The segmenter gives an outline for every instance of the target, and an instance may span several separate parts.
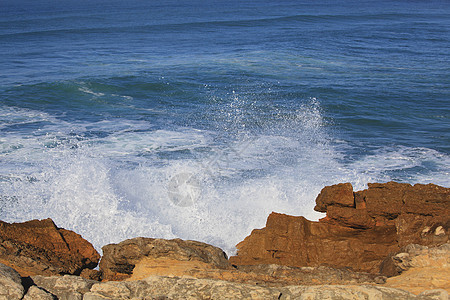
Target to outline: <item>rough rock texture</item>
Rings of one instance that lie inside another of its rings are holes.
[[[24,292],[24,287],[22,286],[22,282],[19,273],[10,267],[0,263],[0,300],[7,300],[22,299]]]
[[[202,279],[216,279],[242,283],[262,284],[268,286],[279,286],[307,284],[341,284],[384,283],[386,277],[365,273],[358,273],[347,270],[339,270],[325,267],[315,268],[301,268],[276,265],[243,266],[233,267],[229,264],[223,251],[218,248],[202,243],[192,241],[137,238],[117,244],[106,245],[103,249],[104,255],[100,264],[104,280],[140,280],[152,275],[165,276],[187,276]]]
[[[226,255],[221,249],[207,244],[195,241],[186,241],[179,239],[170,240],[146,238],[134,238],[122,242],[118,244],[110,244],[103,247],[103,256],[100,263],[100,270],[103,274],[103,280],[123,280],[139,273],[145,273],[157,266],[170,272],[170,275],[177,275],[182,274],[187,269],[195,268],[210,269],[229,269],[231,268]]]
[[[301,268],[275,265],[240,266],[236,269],[218,269],[204,268],[198,265],[187,267],[181,263],[182,267],[173,261],[171,266],[162,266],[159,261],[157,265],[148,265],[144,272],[133,273],[129,280],[141,280],[153,275],[164,276],[172,276],[196,278],[201,279],[212,279],[225,280],[230,282],[254,284],[275,287],[279,287],[289,285],[306,285],[329,284],[377,284],[386,282],[386,277],[367,273],[359,273],[341,269],[336,269],[325,267],[312,268],[308,267]]]
[[[250,236],[237,245],[238,255],[230,258],[230,263],[238,265],[277,264],[292,266],[319,266],[324,265],[339,268],[351,267],[356,271],[379,273],[382,261],[391,253],[399,252],[400,248],[412,243],[424,245],[438,245],[446,243],[449,239],[450,215],[450,189],[431,184],[425,185],[419,184],[413,185],[391,182],[382,184],[378,183],[370,184],[368,189],[354,193],[350,183],[324,187],[316,201],[316,210],[327,213],[326,217],[315,223],[304,218],[275,213],[269,216],[265,228],[253,230]]]
[[[35,220],[22,223],[7,223],[0,220],[0,263],[11,266],[23,276],[27,276],[39,274],[44,275],[69,274],[80,274],[83,269],[96,267],[99,260],[100,256],[90,243],[74,232],[57,227],[51,219]]]
[[[24,300],[53,300],[57,299],[55,296],[50,293],[49,293],[43,289],[36,286],[31,286],[26,294],[23,299]]]
[[[151,276],[142,280],[134,281],[118,281],[98,282],[71,275],[46,277],[38,275],[32,277],[32,283],[23,299],[44,300],[56,299],[65,300],[134,299],[375,299],[419,299],[423,300],[440,299],[448,299],[448,293],[444,290],[432,290],[426,291],[417,296],[402,290],[380,286],[368,285],[322,285],[308,286],[294,285],[279,287],[260,285],[237,283],[221,280],[187,278],[160,276]],[[3,265],[1,270],[5,270],[0,278],[9,280],[17,284],[19,280],[18,273]],[[23,290],[19,294],[12,296],[12,294],[0,294],[0,299],[22,299]],[[0,281],[0,288],[4,288],[4,281]]]
[[[450,293],[450,243],[445,244],[437,247],[430,247],[413,244],[406,246],[401,252],[387,258],[383,264],[383,267],[393,270],[398,274],[401,273],[401,276],[392,277],[387,280],[386,286],[398,288],[407,290],[417,294],[430,289],[443,289]]]
[[[85,293],[89,292],[91,287],[98,282],[91,280],[85,279],[81,277],[77,276],[69,275],[59,276],[55,276],[47,277],[38,275],[36,276],[32,276],[33,283],[37,286],[42,288],[54,295],[60,300],[82,300]]]
[[[113,281],[91,284],[89,291],[80,290],[79,298],[61,298],[57,293],[58,299],[79,299],[88,300],[111,299],[375,299],[421,299],[425,300],[432,299],[444,299],[449,296],[444,290],[427,291],[417,297],[411,293],[398,289],[367,285],[336,285],[302,286],[271,287],[248,284],[236,283],[220,280],[186,278],[158,276],[151,276],[145,279],[136,281]]]
[[[363,299],[366,297],[373,299],[414,299],[413,295],[407,292],[399,290],[380,287],[368,286],[314,286],[310,287],[300,286],[290,286],[282,288],[275,288],[246,284],[231,283],[226,281],[203,279],[152,276],[140,281],[118,282],[99,283],[93,286],[90,293],[86,294],[84,299],[132,299],[130,298],[142,299],[148,297],[163,299],[352,299]]]

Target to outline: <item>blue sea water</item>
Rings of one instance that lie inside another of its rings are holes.
[[[2,1],[0,5],[0,219],[9,222],[51,217],[58,226],[74,230],[92,242],[97,249],[106,244],[137,236],[194,239],[218,245],[231,254],[235,245],[254,229],[263,227],[268,214],[273,211],[317,219],[323,215],[313,211],[315,198],[323,186],[350,181],[356,190],[365,188],[368,182],[432,183],[450,187],[450,5],[448,1],[367,1],[361,0],[319,1],[221,1],[68,0]]]

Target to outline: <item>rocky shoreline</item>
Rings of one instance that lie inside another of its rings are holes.
[[[315,210],[326,213],[326,217],[318,221],[310,221],[302,217],[273,213],[268,218],[265,228],[255,230],[237,246],[237,255],[229,258],[221,249],[201,242],[176,239],[169,240],[140,237],[104,246],[102,258],[91,244],[75,232],[57,227],[51,219],[37,220],[12,224],[0,221],[0,299],[237,299],[447,299],[450,289],[450,247],[449,238],[450,216],[450,189],[431,184],[413,185],[390,182],[369,184],[366,190],[354,192],[350,183],[325,187],[317,197]]]

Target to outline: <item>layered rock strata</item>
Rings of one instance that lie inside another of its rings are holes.
[[[165,276],[187,276],[202,279],[215,279],[241,283],[248,283],[271,286],[326,284],[342,284],[385,283],[385,277],[366,273],[358,273],[347,270],[324,267],[314,268],[307,267],[303,268],[274,265],[243,266],[235,267],[229,263],[224,252],[220,249],[207,244],[193,241],[152,239],[146,238],[135,238],[116,244],[111,244],[103,247],[104,255],[100,263],[100,270],[105,281],[112,280],[140,280],[152,275]]]
[[[103,247],[104,255],[100,264],[100,271],[90,269],[97,265],[99,256],[91,244],[73,232],[56,227],[51,219],[14,224],[0,222],[0,299],[188,299],[360,299],[447,299],[450,291],[450,246],[449,239],[450,209],[449,189],[433,185],[411,185],[391,182],[383,184],[370,184],[367,190],[355,192],[350,184],[340,184],[324,188],[316,200],[316,211],[326,212],[326,217],[315,223],[303,218],[274,213],[270,215],[265,228],[253,231],[251,235],[238,245],[239,254],[229,260],[220,248],[194,241],[136,238]],[[100,280],[102,273],[105,283],[90,279]],[[62,274],[75,274],[83,277]]]
[[[450,189],[431,184],[425,185],[419,184],[413,185],[391,182],[382,184],[369,184],[366,190],[354,192],[350,183],[325,187],[317,197],[315,210],[327,213],[326,217],[317,222],[310,221],[304,218],[275,213],[269,215],[265,228],[253,230],[250,236],[237,245],[238,253],[229,259],[232,264],[241,265],[276,264],[301,267],[330,266],[336,268],[351,268],[356,271],[379,273],[381,264],[389,254],[398,252],[402,247],[412,243],[423,245],[440,245],[449,241],[450,213]]]

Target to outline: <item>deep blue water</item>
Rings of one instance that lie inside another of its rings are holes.
[[[7,1],[0,2],[0,220],[13,221],[52,217],[59,226],[77,231],[99,248],[104,244],[138,236],[194,239],[216,244],[232,254],[234,246],[254,229],[262,227],[268,214],[272,211],[317,218],[322,215],[313,212],[315,198],[323,186],[341,182],[351,182],[356,190],[365,188],[367,183],[393,180],[411,183],[434,183],[450,187],[450,3],[446,1],[253,1],[245,3],[238,1]]]

